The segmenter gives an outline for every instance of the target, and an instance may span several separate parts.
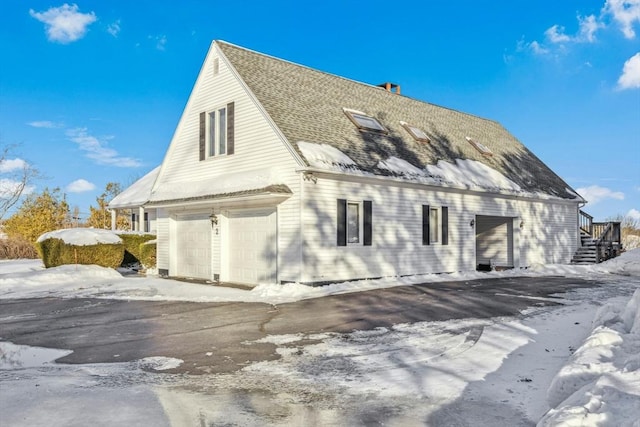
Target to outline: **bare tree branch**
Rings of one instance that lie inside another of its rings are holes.
[[[19,201],[21,197],[30,186],[40,175],[38,170],[27,162],[17,157],[11,158],[16,147],[15,145],[8,145],[4,147],[0,145],[0,219],[1,221],[11,208]]]

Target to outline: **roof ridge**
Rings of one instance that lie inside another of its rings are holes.
[[[334,78],[361,85],[380,91],[387,92],[391,95],[395,96],[399,96],[411,101],[444,109],[457,113],[473,117],[482,120],[495,123],[504,127],[499,121],[463,111],[450,107],[444,106],[406,95],[388,92],[386,89],[376,85],[360,81],[322,70],[309,66],[261,52],[241,46],[222,40],[216,39],[212,43],[225,44],[237,49],[285,63]]]

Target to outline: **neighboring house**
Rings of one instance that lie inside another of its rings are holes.
[[[144,208],[146,213],[157,212],[157,266],[161,274],[250,284],[292,281],[310,284],[363,278],[474,270],[479,266],[524,267],[539,263],[568,263],[580,244],[578,217],[583,198],[497,122],[419,101],[399,94],[399,88],[391,84],[376,86],[356,82],[216,40],[211,46],[151,190],[145,197],[120,203],[115,198],[110,207]]]
[[[160,167],[158,166],[141,178],[110,201],[108,207],[111,212],[111,219],[112,229],[116,230],[117,220],[116,222],[117,211],[123,210],[131,212],[131,230],[141,232],[156,233],[156,209],[145,210],[144,206],[149,200],[151,192],[159,171]]]

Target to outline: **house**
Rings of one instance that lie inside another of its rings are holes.
[[[159,171],[160,167],[158,166],[135,182],[124,191],[116,196],[110,201],[108,206],[111,213],[111,219],[112,229],[116,229],[117,223],[116,219],[118,211],[125,211],[130,212],[131,218],[130,222],[132,231],[152,233],[156,233],[156,209],[145,210],[144,206],[149,200],[151,192]]]
[[[479,267],[517,268],[539,263],[568,263],[580,245],[579,212],[585,200],[499,123],[404,96],[396,84],[368,85],[303,66],[220,41],[213,41],[151,189],[141,199],[112,202],[111,208],[125,207],[139,210],[139,216],[154,212],[157,237],[157,268],[164,275],[253,284],[268,282],[297,282],[313,284],[364,278],[473,270]]]

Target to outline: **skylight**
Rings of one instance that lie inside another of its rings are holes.
[[[362,112],[345,108],[343,110],[347,116],[359,129],[370,130],[386,133],[388,132],[386,128],[376,119]]]
[[[480,152],[484,155],[487,156],[492,156],[493,154],[491,150],[488,147],[481,143],[476,141],[469,137],[466,137],[466,140],[470,143]]]
[[[400,123],[414,139],[418,141],[430,143],[430,139],[426,133],[421,129],[417,127],[411,125],[403,121],[400,122]]]

